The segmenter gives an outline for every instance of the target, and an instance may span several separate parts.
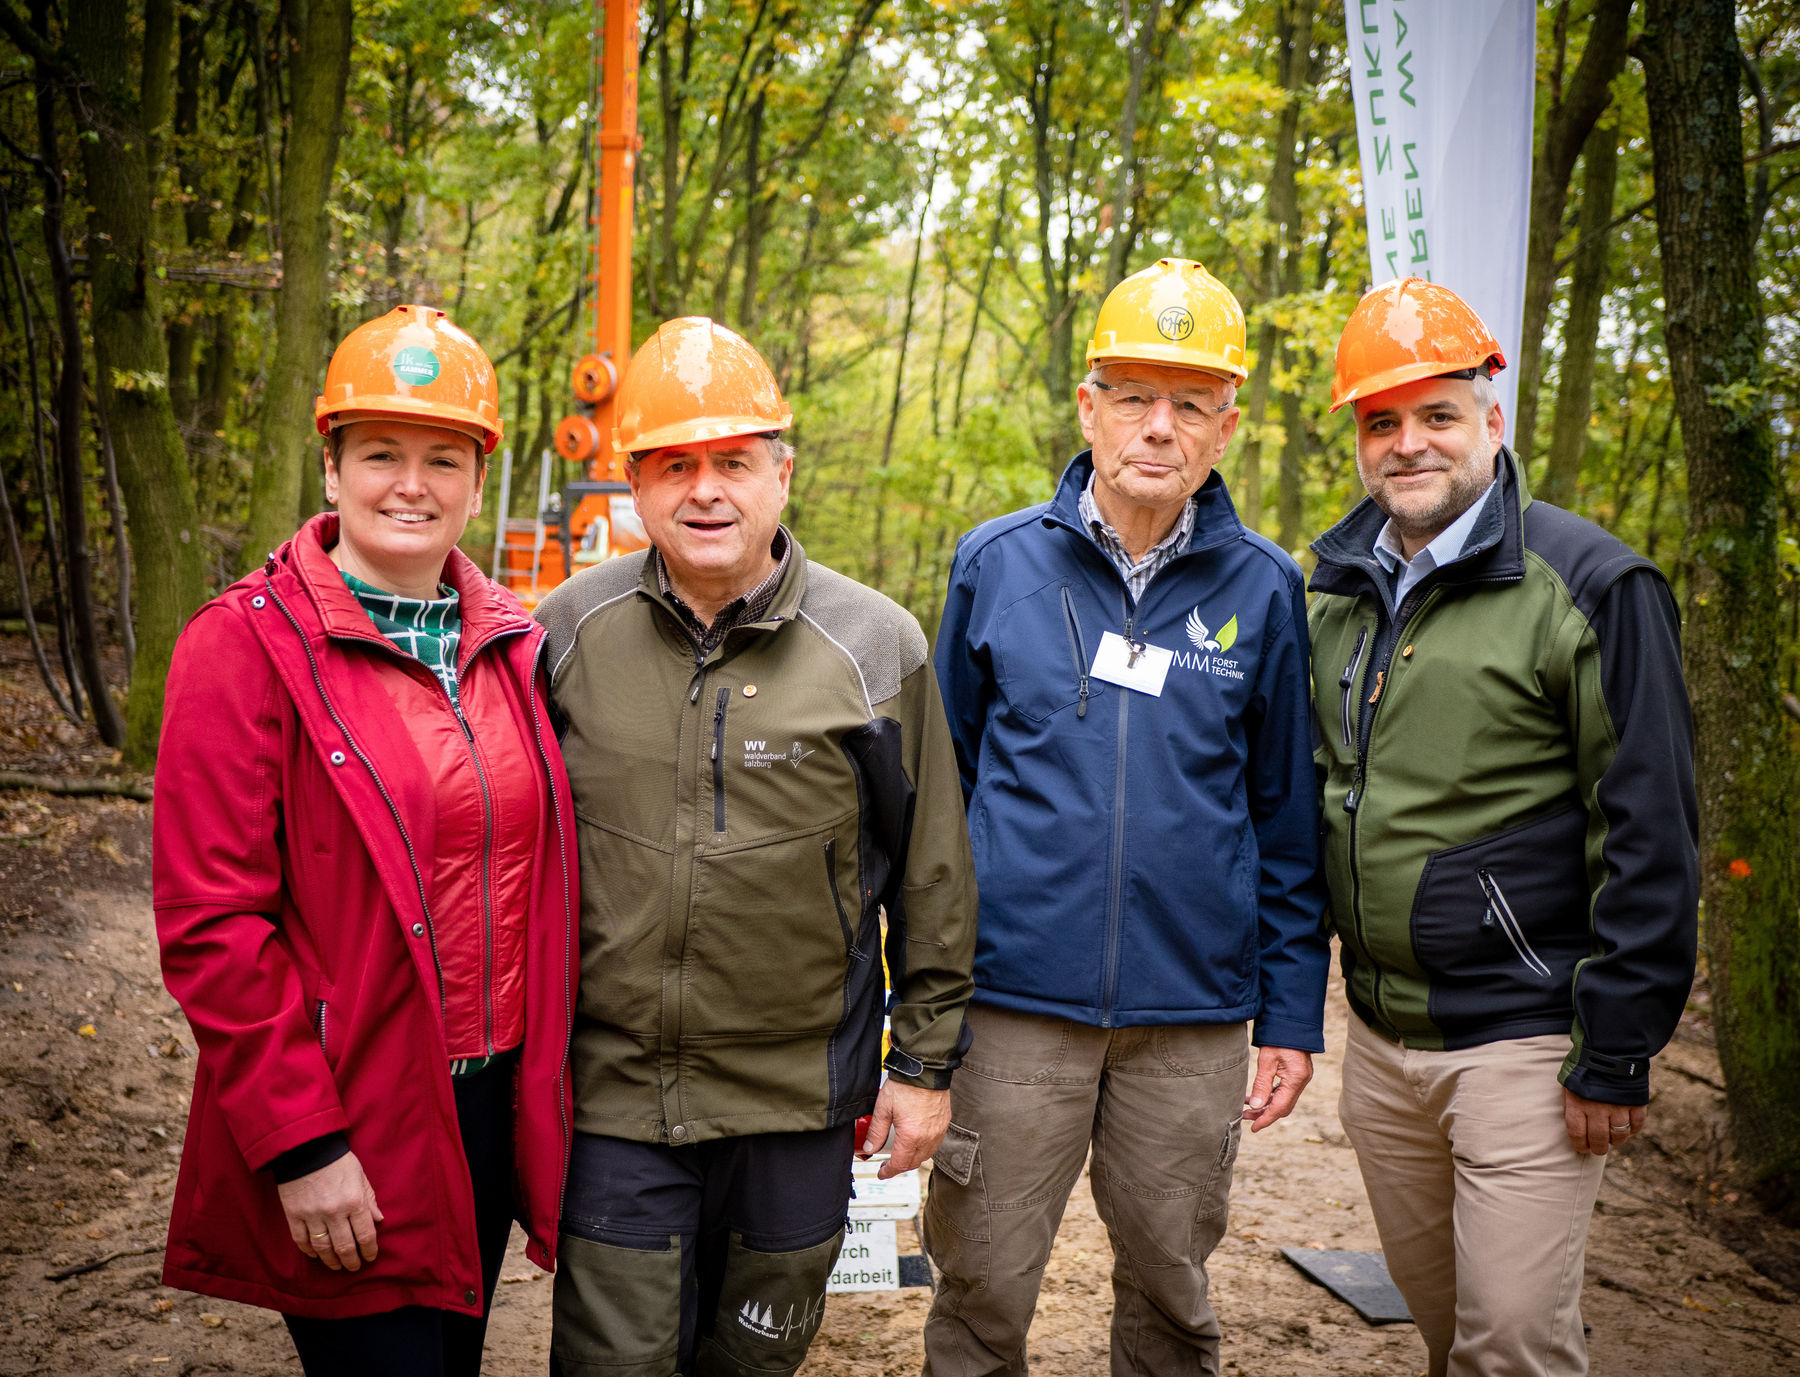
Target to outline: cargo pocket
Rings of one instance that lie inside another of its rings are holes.
[[[673,1369],[678,1355],[681,1287],[681,1257],[679,1236],[670,1236],[669,1247],[652,1250],[612,1246],[565,1232],[561,1235],[553,1301],[552,1356],[559,1373],[594,1377],[663,1377]]]
[[[934,1265],[948,1280],[967,1288],[985,1287],[988,1278],[992,1233],[980,1160],[980,1134],[952,1121],[935,1155],[922,1218],[925,1247]]]
[[[739,1373],[787,1377],[798,1369],[821,1322],[826,1299],[825,1287],[844,1240],[841,1228],[825,1241],[802,1250],[764,1253],[747,1247],[736,1232],[730,1236],[721,1289],[710,1336],[702,1341],[696,1356],[696,1372],[702,1377],[739,1377]]]

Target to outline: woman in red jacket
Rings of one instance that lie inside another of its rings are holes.
[[[167,1284],[282,1311],[307,1372],[407,1377],[479,1372],[486,1317],[513,1218],[525,1225],[534,1261],[552,1267],[571,1122],[566,1060],[576,969],[573,831],[567,782],[547,711],[538,627],[457,548],[501,432],[496,375],[481,347],[433,308],[406,305],[356,330],[335,352],[315,414],[326,444],[326,494],[337,510],[314,517],[265,564],[198,612],[179,640],[168,680],[154,828],[154,894],[165,981],[187,1014],[201,1050],[164,1266]]]

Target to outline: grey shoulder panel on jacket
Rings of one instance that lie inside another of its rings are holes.
[[[587,567],[550,592],[536,607],[533,617],[546,628],[545,660],[553,686],[575,643],[582,625],[590,615],[636,591],[640,584],[648,552],[642,551],[616,557]]]
[[[1592,617],[1597,606],[1618,579],[1632,570],[1648,570],[1665,583],[1659,567],[1599,526],[1564,509],[1534,499],[1523,515],[1524,546],[1544,560],[1562,580],[1573,601],[1585,616]]]
[[[798,612],[852,660],[862,679],[871,707],[896,696],[905,678],[925,663],[928,653],[926,638],[915,617],[889,597],[809,559],[806,588]]]

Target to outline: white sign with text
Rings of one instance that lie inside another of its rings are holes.
[[[1496,336],[1510,365],[1519,363],[1533,148],[1536,5],[1533,0],[1344,0],[1373,286],[1411,274],[1451,288],[1473,307]],[[1516,400],[1516,366],[1495,377],[1510,439]]]

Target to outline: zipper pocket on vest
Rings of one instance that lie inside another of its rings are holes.
[[[1537,955],[1526,937],[1501,889],[1488,870],[1484,868],[1477,871],[1477,878],[1489,903],[1489,913],[1493,916],[1524,964],[1536,974],[1545,978],[1552,978],[1552,971]]]
[[[725,833],[724,733],[726,712],[731,690],[726,686],[717,691],[711,752],[714,792],[714,833]]]
[[[823,845],[825,868],[834,907],[840,926],[847,954],[852,957],[859,955],[855,944],[856,938],[841,900],[835,869],[836,851],[836,838],[827,838]]]
[[[1353,727],[1351,712],[1354,679],[1362,658],[1368,637],[1368,627],[1360,628],[1350,660],[1340,677],[1342,728],[1343,742],[1346,748],[1354,748]]]
[[[1068,586],[1061,588],[1061,598],[1065,615],[1065,624],[1078,683],[1078,718],[1085,718],[1089,697],[1088,662],[1073,599]]]

